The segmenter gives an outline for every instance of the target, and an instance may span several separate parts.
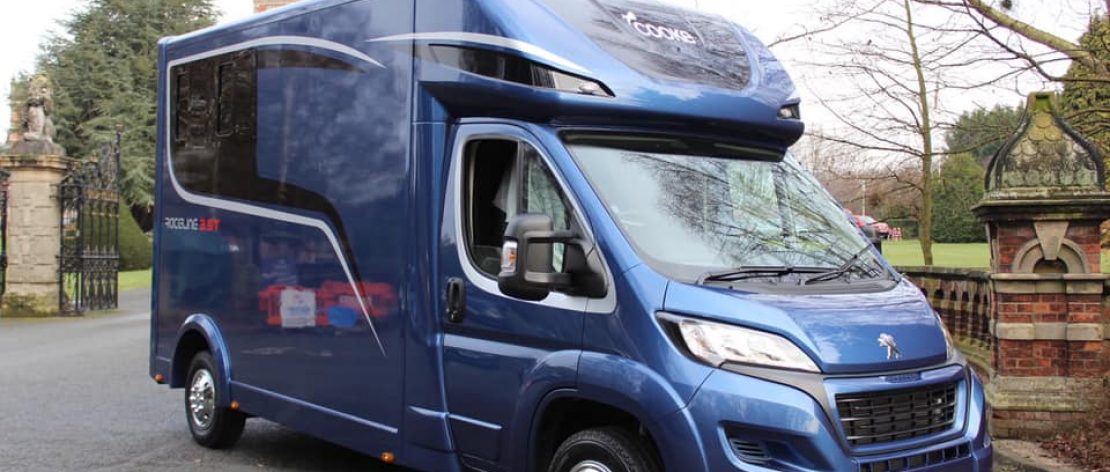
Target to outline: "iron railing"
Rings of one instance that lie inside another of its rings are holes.
[[[64,315],[78,315],[90,310],[115,309],[118,305],[120,174],[120,151],[121,133],[117,132],[114,141],[101,149],[97,159],[83,162],[70,171],[58,188],[61,207],[61,242],[59,266],[59,290],[60,312]]]

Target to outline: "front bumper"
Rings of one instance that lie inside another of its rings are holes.
[[[670,417],[668,421],[691,421],[701,439],[709,470],[765,471],[769,470],[810,471],[881,472],[891,470],[934,471],[991,471],[992,450],[985,420],[985,403],[982,385],[964,366],[948,366],[940,369],[886,376],[843,378],[825,378],[793,385],[723,370],[714,371],[684,411]],[[868,445],[851,445],[845,438],[835,407],[835,394],[844,391],[861,392],[912,388],[939,382],[958,382],[958,406],[952,426],[941,432],[921,437]]]

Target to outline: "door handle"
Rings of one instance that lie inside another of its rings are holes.
[[[446,312],[448,321],[452,323],[461,323],[464,317],[466,301],[465,286],[465,282],[460,278],[450,278],[447,282],[447,304]]]

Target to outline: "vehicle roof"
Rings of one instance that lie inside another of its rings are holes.
[[[718,16],[644,0],[416,0],[414,32],[408,40],[417,46],[421,43],[450,44],[509,52],[548,67],[602,83],[615,95],[607,100],[565,94],[529,97],[549,100],[543,103],[528,103],[529,108],[558,110],[543,119],[567,122],[586,117],[595,122],[625,122],[643,119],[662,127],[687,125],[697,129],[710,129],[719,134],[744,134],[762,146],[783,151],[800,137],[805,127],[799,119],[780,119],[781,109],[798,105],[794,84],[782,65],[756,37],[739,25]],[[352,25],[352,21],[327,21],[328,9],[362,0],[307,0],[261,14],[164,40],[169,60],[253,39],[281,30],[283,35],[327,37],[374,58],[395,52],[385,41],[397,38],[355,37],[352,31],[340,31],[341,25]],[[324,21],[300,22],[285,21],[309,14],[320,14]],[[302,26],[323,25],[323,31]]]

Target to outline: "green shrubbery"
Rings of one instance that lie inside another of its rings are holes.
[[[1068,71],[1061,102],[1061,110],[1070,123],[1078,132],[1098,146],[1103,154],[1103,158],[1110,162],[1110,126],[1106,126],[1110,119],[1110,87],[1104,82],[1099,82],[1087,67],[1075,61]],[[1081,37],[1080,44],[1101,61],[1110,61],[1110,18],[1099,15],[1093,15],[1087,32]],[[1092,80],[1081,80],[1092,77]]]
[[[959,243],[982,242],[986,240],[984,224],[971,212],[971,207],[977,204],[984,194],[985,171],[974,156],[970,154],[958,154],[949,157],[943,164],[936,180],[936,185],[933,197],[934,206],[933,225],[933,240],[942,243]]]
[[[119,209],[119,233],[120,271],[143,270],[151,268],[152,264],[152,244],[148,237],[144,234],[135,221],[127,205],[121,202]]]

